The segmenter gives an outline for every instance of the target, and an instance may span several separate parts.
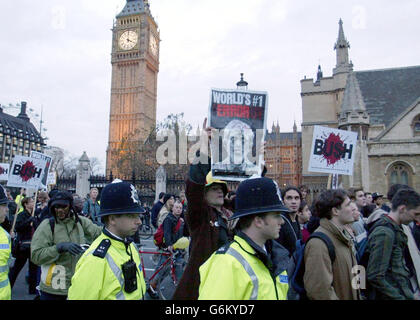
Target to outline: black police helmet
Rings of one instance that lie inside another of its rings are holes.
[[[104,187],[101,194],[101,199],[99,216],[102,217],[110,215],[129,214],[140,214],[146,212],[142,206],[138,195],[136,190],[134,186],[129,183],[123,182],[114,182]]]
[[[268,178],[262,177],[260,178],[252,178],[241,182],[236,191],[235,208],[235,214],[229,219],[231,220],[249,215],[272,212],[291,212],[288,208],[284,206],[281,196],[281,194],[276,182]]]

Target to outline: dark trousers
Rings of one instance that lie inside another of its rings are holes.
[[[9,276],[9,280],[12,289],[15,282],[20,272],[25,265],[27,260],[29,260],[29,276],[28,280],[29,284],[29,294],[36,294],[37,276],[38,266],[30,261],[30,249],[20,250],[16,253],[16,260],[14,266],[10,269]]]
[[[41,291],[40,292],[40,300],[51,301],[60,301],[67,300],[67,296],[61,295],[55,295],[51,294]]]

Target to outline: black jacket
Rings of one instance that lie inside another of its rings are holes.
[[[275,240],[289,251],[289,257],[293,254],[296,249],[296,241],[302,239],[302,235],[298,221],[292,222],[289,214],[286,213],[281,215],[285,221],[281,228],[279,238]]]
[[[18,214],[15,227],[18,237],[19,241],[31,241],[32,239],[33,234],[36,223],[37,225],[37,220],[36,218],[31,216],[31,215],[32,214],[25,210]]]
[[[153,206],[151,210],[151,219],[152,225],[156,228],[158,228],[157,223],[158,216],[160,211],[163,206],[163,204],[159,199]]]
[[[164,241],[165,247],[171,246],[179,239],[183,236],[184,222],[181,222],[181,226],[178,231],[175,231],[175,229],[179,219],[171,212],[169,212],[169,213],[163,222]]]

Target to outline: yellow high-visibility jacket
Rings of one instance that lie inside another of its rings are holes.
[[[131,243],[128,250],[132,255],[137,267],[137,290],[131,293],[124,292],[124,279],[121,266],[125,263],[130,260],[130,255],[126,251],[126,246],[123,242],[112,237],[106,234],[102,233],[92,244],[88,250],[83,255],[77,263],[75,273],[71,281],[71,285],[68,292],[68,300],[138,300],[142,299],[146,291],[146,286],[143,275],[140,256],[136,247]]]
[[[21,213],[24,209],[21,202],[25,197],[25,196],[19,194],[19,196],[18,194],[15,200],[15,204],[16,203],[19,209],[18,208],[18,213]]]
[[[236,235],[234,241],[229,245],[223,246],[212,255],[200,268],[200,277],[199,300],[286,300],[288,288],[288,278],[286,270],[274,276],[264,264],[256,255],[255,249],[244,239]]]
[[[10,236],[0,225],[0,300],[11,300],[11,287],[9,281],[8,275],[9,271],[9,265],[11,258],[11,241]]]

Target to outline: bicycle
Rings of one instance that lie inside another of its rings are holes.
[[[144,279],[148,279],[146,277],[145,267],[143,258],[143,254],[157,254],[168,257],[157,270],[153,274],[147,281],[147,285],[150,285],[150,283],[161,271],[162,273],[157,284],[157,290],[159,297],[163,300],[171,300],[174,293],[179,280],[176,275],[177,266],[176,259],[180,254],[185,254],[181,251],[176,251],[175,253],[158,251],[144,251],[143,252],[141,248],[139,251],[143,268],[143,273]],[[173,246],[175,251],[177,249],[183,250],[188,247],[189,241],[187,238],[183,237],[176,242]],[[181,269],[184,270],[185,262]]]
[[[142,219],[142,223],[138,230],[140,239],[146,240],[150,238],[154,234],[154,230],[152,226],[149,225],[151,224],[146,223],[146,217],[144,216],[142,216],[141,221]]]

